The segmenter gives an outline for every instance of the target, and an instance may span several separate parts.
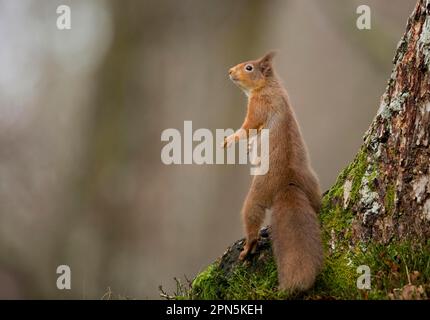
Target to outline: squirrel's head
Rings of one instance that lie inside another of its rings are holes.
[[[231,80],[247,93],[253,90],[261,88],[265,86],[267,82],[267,80],[274,77],[274,72],[272,64],[273,57],[275,56],[276,52],[272,51],[260,58],[256,60],[249,61],[241,63],[229,69],[229,76]]]

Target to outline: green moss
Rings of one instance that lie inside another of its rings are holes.
[[[368,167],[366,151],[365,152],[363,147],[356,156],[353,162],[348,167],[344,169],[338,177],[334,185],[324,196],[322,202],[322,206],[320,214],[320,218],[322,222],[323,232],[323,241],[332,245],[340,246],[340,242],[348,244],[351,233],[351,224],[354,215],[348,205],[345,206],[344,199],[344,188],[346,181],[350,181],[350,188],[348,196],[348,203],[356,203],[360,195],[359,192],[362,185],[362,181]],[[337,241],[333,241],[332,236],[334,232]]]
[[[223,297],[225,299],[279,299],[286,298],[286,295],[276,289],[277,283],[277,273],[276,266],[272,258],[263,268],[257,272],[249,272],[246,266],[243,265],[236,267],[231,276],[227,279]]]
[[[375,191],[375,187],[374,182],[378,177],[378,172],[375,164],[371,164],[373,165],[368,165],[370,166],[366,169],[370,171],[367,174],[368,183],[369,187],[372,191]]]
[[[394,289],[401,288],[410,282],[415,285],[422,285],[427,286],[430,281],[430,246],[414,244],[409,242],[404,242],[400,243],[392,243],[388,245],[378,244],[367,245],[362,243],[346,251],[342,250],[331,254],[326,257],[325,266],[314,287],[308,294],[308,298],[314,298],[359,299],[365,298],[372,299],[388,299],[389,295]],[[371,290],[358,290],[356,284],[357,279],[360,275],[357,271],[357,267],[361,265],[365,265],[369,266],[371,273]],[[411,279],[410,275],[414,272],[418,272],[418,279]]]
[[[219,263],[217,262],[207,267],[204,271],[197,275],[192,283],[191,288],[188,292],[180,290],[183,293],[175,298],[180,299],[207,299],[211,300],[224,299],[280,299],[287,298],[286,293],[277,290],[277,272],[275,263],[272,256],[257,269],[250,270],[246,263],[235,267],[229,274],[225,274],[219,267]]]
[[[356,156],[354,160],[349,166],[344,169],[338,177],[334,185],[325,195],[322,202],[322,206],[323,210],[343,201],[344,193],[344,185],[347,180],[351,181],[351,189],[349,195],[350,203],[355,203],[359,196],[359,192],[361,185],[363,176],[365,175],[368,164],[367,159],[367,155],[363,147],[362,147]]]
[[[276,267],[273,258],[265,262],[260,268],[251,270],[247,264],[240,265],[227,275],[220,270],[217,262],[211,265],[197,276],[193,282],[191,288],[188,293],[176,298],[181,299],[289,299],[293,298],[308,299],[388,299],[390,294],[395,290],[404,286],[410,282],[416,286],[423,285],[429,292],[430,274],[430,242],[423,245],[415,244],[408,242],[385,244],[367,244],[361,243],[347,250],[343,248],[333,251],[326,249],[327,253],[323,270],[317,279],[314,287],[304,294],[291,296],[277,290],[277,276]],[[371,271],[371,290],[359,290],[356,285],[357,279],[361,274],[356,272],[359,265],[368,265]],[[410,276],[415,273],[415,278]]]
[[[387,187],[384,200],[385,209],[388,214],[393,214],[393,212],[395,205],[395,189],[394,185],[389,184]]]
[[[331,207],[322,211],[321,215],[322,225],[323,233],[322,231],[323,243],[327,244],[333,250],[337,247],[346,245],[349,243],[351,235],[351,223],[353,219],[353,215],[351,211],[343,209],[338,205],[333,208]]]
[[[361,148],[361,149],[357,155],[351,166],[352,166],[349,175],[351,177],[352,181],[352,185],[350,197],[352,203],[355,203],[359,196],[359,192],[363,177],[366,172],[367,166],[368,166],[367,161],[367,155],[363,148]]]
[[[369,245],[366,251],[357,256],[356,261],[369,266],[372,272],[372,288],[368,294],[377,297],[386,298],[391,291],[395,288],[400,288],[407,284],[411,280],[414,285],[427,284],[430,282],[430,248],[429,244],[422,245],[409,242],[402,242],[398,243],[392,243],[387,245],[381,244]],[[419,275],[418,279],[411,279],[410,274],[415,271],[419,271]]]
[[[309,297],[334,298],[342,298],[346,296],[353,297],[357,290],[355,287],[356,276],[354,267],[352,264],[348,253],[337,253],[330,256],[326,259],[324,269],[317,279],[316,284],[309,294]]]
[[[199,299],[206,299],[210,300],[217,299],[220,294],[219,290],[220,288],[220,279],[221,275],[217,267],[216,262],[208,267],[196,277],[192,283],[193,292],[193,296],[199,297]]]

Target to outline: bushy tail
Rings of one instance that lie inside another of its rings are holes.
[[[320,227],[316,212],[310,203],[305,193],[295,186],[291,186],[286,192],[276,198],[273,205],[272,227],[273,237],[273,248],[277,264],[279,283],[279,289],[291,292],[300,291],[304,291],[312,287],[318,274],[321,270],[323,262],[323,252],[320,231]]]

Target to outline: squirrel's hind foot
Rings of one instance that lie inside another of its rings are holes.
[[[257,244],[257,239],[255,239],[251,241],[246,241],[243,249],[239,256],[239,260],[242,261],[247,257],[250,253],[253,254],[256,252]]]

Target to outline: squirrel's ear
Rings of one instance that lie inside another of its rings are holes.
[[[268,76],[272,74],[273,73],[272,66],[272,61],[277,52],[275,51],[270,51],[261,58],[259,60],[259,67],[262,73],[266,76]]]

